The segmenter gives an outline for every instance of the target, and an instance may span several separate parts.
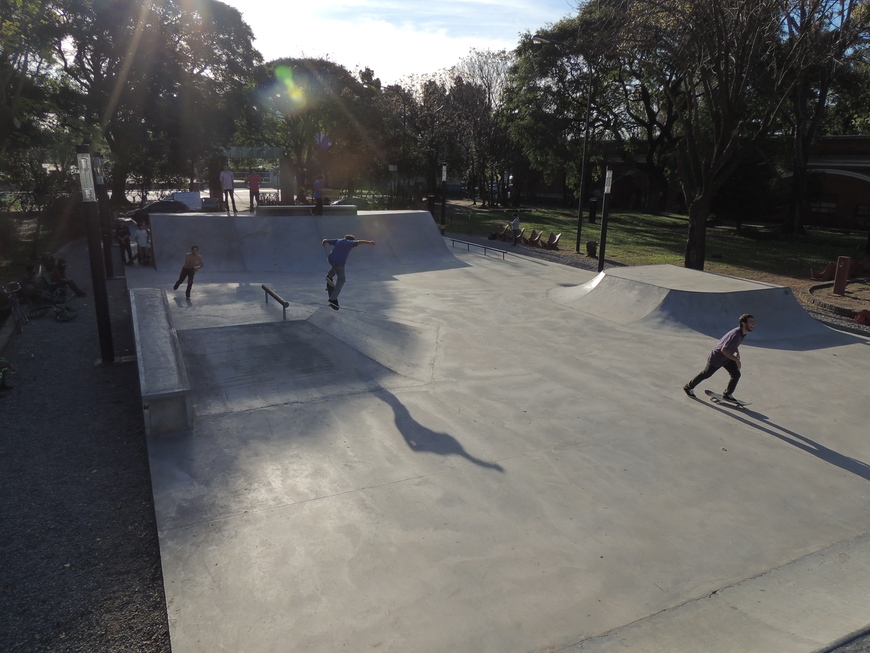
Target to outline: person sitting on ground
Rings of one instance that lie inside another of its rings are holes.
[[[20,292],[23,299],[27,302],[32,302],[37,298],[40,287],[40,279],[37,273],[36,266],[32,265],[27,265],[25,273],[19,281],[21,288]]]
[[[39,283],[40,290],[48,289],[52,284],[51,277],[51,273],[55,266],[55,258],[46,253],[42,258],[38,275],[40,280]]]
[[[79,297],[87,296],[85,292],[81,290],[73,280],[67,277],[66,272],[66,261],[62,258],[57,261],[57,263],[51,273],[52,286],[64,286],[69,288]]]

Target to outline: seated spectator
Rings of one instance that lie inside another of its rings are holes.
[[[21,295],[24,300],[28,302],[33,302],[38,295],[40,287],[41,280],[36,270],[36,266],[29,264],[26,268],[26,272],[21,278],[19,282],[21,286]]]
[[[46,289],[52,285],[51,274],[55,266],[55,261],[54,257],[47,254],[43,255],[39,271],[40,285],[39,283],[40,289]]]
[[[52,285],[57,286],[61,285],[69,288],[79,297],[84,297],[86,293],[80,289],[74,281],[67,277],[66,272],[66,264],[65,260],[61,258],[57,262],[51,274]]]

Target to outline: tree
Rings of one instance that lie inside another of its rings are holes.
[[[511,151],[506,122],[499,118],[503,108],[503,98],[507,88],[512,56],[504,51],[482,51],[472,50],[469,55],[461,60],[452,70],[453,84],[450,92],[459,131],[457,142],[463,149],[467,161],[466,176],[470,182],[472,197],[476,197],[474,187],[479,186],[483,201],[493,200],[492,187],[497,187],[503,203],[506,198],[508,181],[505,177],[505,172],[510,170],[515,153]]]
[[[689,215],[689,225],[685,257],[685,267],[700,269],[704,268],[707,220],[713,200],[732,173],[754,146],[769,135],[799,80],[814,63],[810,37],[804,30],[789,31],[789,21],[797,8],[812,4],[811,13],[820,11],[821,0],[626,0],[621,41],[657,54],[643,64],[651,79],[660,81],[676,113],[680,139],[676,151],[681,184]],[[808,29],[813,21],[806,21],[803,26]]]
[[[258,71],[250,102],[257,112],[249,122],[244,137],[260,139],[265,145],[283,148],[295,169],[299,185],[310,190],[316,174],[325,174],[328,185],[340,186],[352,192],[361,179],[387,174],[388,158],[372,129],[375,115],[362,82],[341,66],[325,59],[289,58],[269,62]]]
[[[166,0],[160,3],[142,3],[135,0],[57,0],[63,3],[60,15],[67,35],[55,49],[71,90],[79,96],[86,119],[110,148],[114,161],[112,184],[115,202],[124,197],[127,179],[144,153],[161,152],[157,174],[193,176],[196,164],[209,152],[229,142],[247,78],[261,57],[252,44],[254,36],[237,11],[216,0]]]
[[[870,14],[867,3],[862,0],[817,0],[796,4],[787,22],[788,40],[804,39],[812,53],[810,63],[799,77],[790,95],[789,109],[783,117],[791,129],[793,144],[791,198],[788,217],[783,227],[785,233],[802,233],[807,206],[809,177],[808,164],[810,149],[822,128],[828,106],[830,93],[838,78],[851,77],[851,69],[866,52],[866,44],[861,41],[867,39]],[[868,98],[865,85],[863,95],[865,104]]]

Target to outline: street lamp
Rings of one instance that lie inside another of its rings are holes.
[[[586,169],[588,157],[588,148],[590,124],[590,113],[592,97],[592,93],[593,71],[588,59],[584,56],[588,70],[586,108],[580,177],[580,185],[578,203],[578,220],[575,252],[580,253],[583,205],[583,201],[585,193],[585,187]],[[532,42],[536,44],[547,44],[555,46],[559,48],[565,48],[564,43],[536,33],[532,38]]]

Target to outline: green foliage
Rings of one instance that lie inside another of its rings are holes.
[[[741,276],[759,272],[795,278],[809,278],[809,269],[823,267],[841,255],[848,255],[860,260],[865,260],[866,232],[847,233],[822,229],[811,229],[803,236],[786,236],[775,227],[744,226],[738,230],[730,223],[709,230],[708,249],[716,256],[707,263],[706,270]],[[651,214],[619,211],[609,215],[606,258],[625,265],[683,264],[688,221],[685,216]],[[575,249],[577,230],[577,214],[571,210],[535,209],[520,213],[521,225],[529,235],[533,229],[546,232],[561,233],[561,250],[571,252]],[[511,213],[502,211],[458,211],[451,214],[448,230],[452,233],[485,237],[510,220]],[[601,224],[589,225],[584,214],[580,252],[585,252],[585,241],[600,241]]]

